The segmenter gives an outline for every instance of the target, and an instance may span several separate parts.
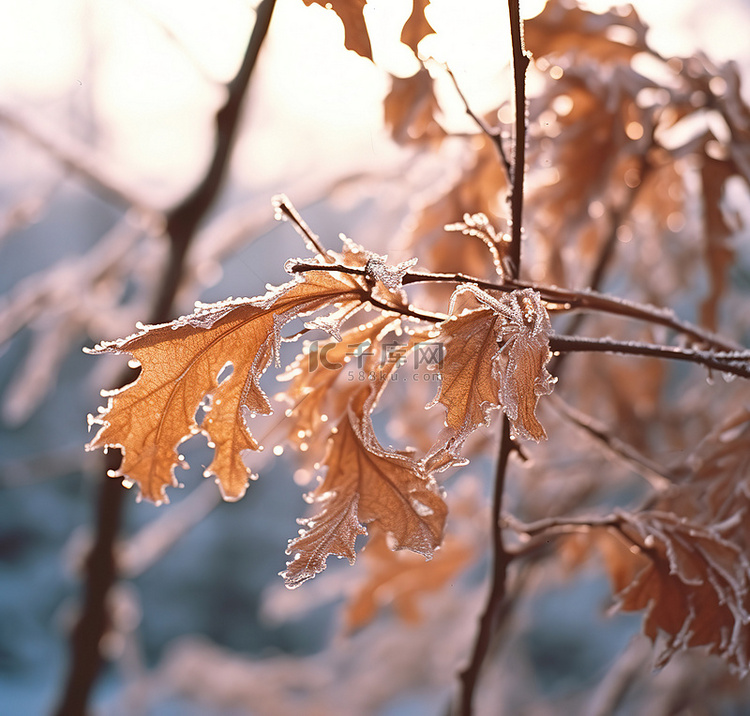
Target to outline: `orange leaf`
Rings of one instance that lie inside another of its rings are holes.
[[[363,525],[373,523],[388,534],[394,549],[408,549],[429,558],[441,541],[447,508],[435,481],[425,473],[419,462],[402,453],[389,452],[380,447],[369,432],[369,424],[350,412],[338,425],[330,440],[326,464],[328,469],[325,478],[313,492],[310,499],[323,505],[323,511],[317,516],[300,521],[306,529],[288,545],[287,554],[295,556],[282,574],[288,587],[293,588],[325,569],[327,555],[332,554],[348,557],[353,563],[356,536],[365,532]]]
[[[430,0],[413,0],[413,7],[412,12],[403,27],[400,38],[401,41],[412,49],[415,54],[417,54],[417,47],[419,43],[425,36],[434,32],[432,27],[426,18],[425,13],[426,8],[430,4]]]
[[[348,629],[353,630],[363,627],[374,619],[378,609],[391,602],[397,615],[405,622],[417,623],[423,618],[418,604],[422,595],[440,590],[472,561],[476,552],[474,545],[464,539],[449,534],[431,561],[425,562],[414,555],[402,552],[392,552],[388,548],[386,536],[379,532],[371,537],[362,556],[368,568],[368,577],[350,598],[345,608],[344,619]]]
[[[360,346],[368,340],[371,344],[370,350],[376,352],[379,347],[378,339],[399,319],[386,315],[342,333],[340,342],[334,340],[312,346],[309,351],[299,356],[279,379],[292,381],[282,397],[291,404],[290,439],[298,443],[302,441],[309,443],[320,437],[325,441],[325,433],[320,436],[321,426],[329,419],[337,421],[345,412],[352,393],[362,387],[353,382],[341,386],[339,379],[344,367]]]
[[[551,329],[547,312],[535,291],[526,289],[495,298],[473,285],[467,284],[456,289],[451,302],[451,319],[440,324],[440,339],[444,342],[444,357],[441,389],[431,405],[440,402],[446,407],[446,425],[453,431],[454,451],[478,426],[488,424],[490,411],[500,406],[509,418],[515,435],[538,440],[547,437],[534,412],[539,396],[552,392],[553,382],[545,367],[550,357],[548,345]],[[486,307],[457,313],[456,302],[468,292]]]
[[[372,49],[364,17],[364,8],[367,0],[304,0],[306,5],[318,4],[325,8],[333,10],[341,20],[344,26],[345,34],[345,47],[368,59],[372,60]]]
[[[310,272],[261,298],[246,298],[199,305],[194,313],[167,324],[143,327],[134,336],[96,346],[90,353],[129,353],[141,366],[141,373],[134,383],[110,393],[108,404],[92,421],[102,426],[87,448],[120,447],[123,453],[122,465],[113,476],[125,476],[139,485],[143,497],[158,502],[166,500],[165,487],[178,485],[173,471],[178,464],[186,465],[175,449],[193,434],[203,432],[215,449],[214,458],[204,474],[215,475],[225,500],[237,500],[245,493],[249,475],[242,458],[242,451],[260,449],[247,428],[246,415],[254,413],[268,414],[272,409],[258,382],[280,341],[280,329],[290,320],[333,305],[359,302],[366,292],[350,275]],[[209,408],[201,426],[195,422],[196,411],[204,399],[209,399]],[[233,369],[230,376],[219,382],[219,377],[229,364]]]
[[[747,590],[750,579],[750,566],[740,547],[724,538],[715,526],[707,527],[670,512],[652,510],[634,514],[619,511],[620,530],[633,543],[629,550],[620,543],[615,547],[611,540],[604,552],[607,565],[613,579],[618,607],[624,611],[646,610],[643,630],[654,642],[660,634],[666,636],[665,645],[658,659],[658,666],[663,666],[676,651],[692,647],[708,646],[710,651],[725,658],[733,669],[744,675],[750,670],[750,630],[747,626],[750,618],[747,601]]]

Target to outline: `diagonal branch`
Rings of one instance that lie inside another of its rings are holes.
[[[119,480],[105,478],[101,483],[97,509],[94,544],[85,564],[85,582],[81,614],[71,636],[71,660],[63,693],[55,713],[59,716],[83,716],[87,713],[90,694],[102,664],[100,642],[110,626],[110,611],[107,601],[118,576],[115,554],[116,543],[122,518],[124,488]],[[212,161],[203,179],[185,199],[167,213],[166,231],[170,242],[170,260],[163,277],[161,292],[157,298],[151,316],[151,323],[167,322],[172,316],[173,305],[181,280],[186,254],[198,227],[218,194],[226,174],[229,159],[238,128],[242,103],[263,41],[266,36],[276,0],[263,0],[258,7],[256,20],[238,75],[227,85],[228,93],[226,102],[216,115],[216,142]],[[114,472],[121,458],[112,451],[106,458],[107,467]],[[120,383],[127,384],[133,378],[130,370]]]
[[[452,71],[448,67],[446,70],[451,79],[456,90],[464,106],[466,114],[471,117],[484,134],[493,142],[506,172],[509,183],[510,183],[513,171],[512,165],[506,154],[503,144],[501,133],[497,130],[487,125],[472,109],[458,83],[457,79]]]

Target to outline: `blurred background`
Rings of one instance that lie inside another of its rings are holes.
[[[199,183],[213,150],[213,118],[237,69],[256,18],[251,0],[0,0],[0,614],[0,714],[27,716],[49,713],[59,695],[67,657],[67,634],[77,615],[81,561],[90,539],[97,485],[103,478],[101,455],[83,451],[89,437],[87,419],[103,401],[98,391],[113,386],[124,361],[85,355],[82,348],[132,333],[137,320],[146,320],[168,247],[158,235],[159,217]],[[291,596],[279,585],[285,547],[305,509],[300,466],[288,452],[253,466],[261,475],[239,503],[221,503],[216,488],[200,477],[208,448],[194,439],[184,453],[193,467],[180,478],[187,488],[170,492],[171,505],[155,508],[128,495],[123,533],[124,578],[115,593],[115,625],[104,646],[111,660],[95,691],[96,713],[152,715],[278,713],[325,713],[326,699],[370,714],[440,713],[450,695],[452,675],[463,654],[459,634],[471,634],[483,593],[466,587],[464,604],[434,604],[454,632],[411,634],[410,677],[394,678],[405,645],[362,630],[321,656],[333,633],[342,641],[339,609],[348,589],[338,566]],[[284,191],[327,245],[335,248],[340,231],[396,263],[411,256],[401,237],[407,212],[403,180],[413,169],[409,150],[395,144],[384,128],[382,103],[391,78],[414,73],[416,58],[397,38],[412,3],[393,0],[369,0],[366,11],[376,65],[343,48],[343,26],[332,12],[294,0],[279,0],[251,85],[226,186],[190,248],[177,313],[191,312],[193,302],[256,295],[285,280],[284,261],[305,251],[289,225],[275,224],[270,197]],[[516,635],[527,666],[507,665],[551,703],[596,682],[639,629],[639,616],[603,617],[608,582],[592,574],[534,598]],[[502,3],[471,0],[460,4],[433,0],[436,36],[425,50],[452,68],[477,109],[496,106],[509,92],[507,21]],[[750,3],[738,0],[707,4],[683,0],[634,3],[650,29],[649,42],[666,55],[688,55],[700,47],[715,61],[734,59],[747,71]],[[457,484],[458,503],[479,505],[493,464],[479,458]],[[371,702],[357,701],[354,662],[380,685]],[[446,122],[459,130],[469,125],[459,101],[445,87]],[[426,187],[440,177],[440,166],[422,165],[413,185]],[[532,17],[545,3],[522,1],[522,16]],[[591,1],[584,6],[603,11],[609,4]]]

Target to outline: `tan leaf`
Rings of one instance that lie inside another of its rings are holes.
[[[645,610],[644,631],[655,642],[659,636],[665,637],[665,643],[657,664],[664,665],[676,651],[692,647],[707,646],[710,652],[721,656],[728,661],[731,667],[745,675],[748,671],[750,637],[747,589],[750,578],[750,566],[745,555],[737,545],[724,538],[717,527],[705,527],[669,512],[652,510],[635,514],[618,512],[621,533],[631,542],[630,548],[609,538],[610,543],[605,551],[606,562],[612,576],[618,607],[625,611]]]
[[[129,353],[141,366],[140,375],[134,383],[109,394],[108,405],[91,421],[102,426],[87,448],[120,447],[123,453],[122,464],[113,476],[122,476],[139,485],[143,497],[158,502],[166,499],[165,486],[176,486],[175,467],[185,462],[175,449],[193,434],[203,432],[215,449],[214,457],[204,474],[216,476],[225,499],[237,500],[245,493],[249,474],[242,458],[242,451],[260,449],[247,429],[246,416],[253,413],[268,414],[271,406],[258,381],[268,365],[280,339],[280,330],[288,321],[337,304],[357,304],[367,292],[350,275],[310,272],[263,297],[236,299],[214,304],[200,304],[194,313],[167,324],[143,327],[134,336],[96,346],[91,353]],[[210,406],[201,425],[196,424],[196,411],[206,398]],[[220,376],[227,366],[232,366],[232,375],[219,382]]]
[[[413,8],[411,13],[404,25],[401,33],[400,40],[412,49],[415,54],[417,54],[417,47],[419,43],[425,36],[434,32],[434,30],[426,18],[425,13],[426,8],[430,4],[430,0],[413,0]]]
[[[445,350],[440,391],[432,404],[440,402],[447,408],[446,425],[454,432],[456,444],[460,444],[470,432],[489,421],[489,411],[500,406],[510,419],[513,434],[539,441],[547,436],[535,413],[539,396],[551,393],[554,382],[545,367],[550,358],[549,347],[550,324],[548,315],[536,292],[530,289],[515,291],[496,299],[470,283],[457,288],[451,302],[451,318],[438,326]],[[456,313],[457,301],[465,294],[470,294],[487,307]]]
[[[508,183],[504,167],[491,140],[483,135],[475,135],[466,139],[460,163],[447,172],[443,180],[435,184],[433,189],[415,201],[413,215],[409,220],[410,243],[421,248],[429,247],[430,268],[435,271],[461,272],[480,277],[496,277],[494,258],[483,241],[446,231],[444,227],[458,221],[465,215],[484,214],[494,226],[501,226],[507,214],[506,198]],[[501,244],[498,248],[502,253],[505,246]]]
[[[400,144],[412,144],[416,141],[427,142],[440,141],[448,135],[435,118],[441,110],[434,93],[434,83],[429,71],[423,67],[417,73],[406,78],[392,77],[390,91],[386,96],[383,104],[385,125],[389,129],[394,140]]]
[[[315,344],[305,353],[299,356],[278,380],[290,380],[290,385],[282,396],[290,405],[290,440],[299,443],[304,442],[309,445],[321,439],[325,442],[326,434],[321,429],[328,420],[337,421],[344,415],[353,392],[361,390],[362,386],[353,381],[342,384],[341,376],[346,365],[352,366],[351,360],[363,344],[369,342],[368,353],[378,354],[383,350],[378,339],[398,320],[391,315],[380,317],[342,333],[340,342],[334,340]],[[357,359],[362,360],[363,352]]]
[[[524,21],[524,40],[526,49],[536,58],[566,54],[594,56],[601,61],[617,63],[628,63],[636,53],[650,51],[646,41],[647,27],[640,19],[632,5],[624,12],[619,9],[600,14],[584,10],[561,0],[549,0],[541,14]],[[617,35],[613,28],[621,30]]]
[[[287,585],[293,588],[325,569],[328,554],[345,555],[353,562],[356,536],[362,532],[360,525],[373,524],[388,534],[394,549],[408,549],[429,558],[441,541],[447,508],[435,481],[425,473],[419,462],[405,454],[386,451],[379,446],[372,435],[363,434],[368,430],[352,412],[338,423],[329,443],[329,451],[326,459],[327,471],[325,478],[313,492],[310,499],[324,506],[320,515],[301,521],[305,528],[301,535],[289,543],[287,553],[295,556],[282,574]]]
[[[389,549],[385,534],[379,532],[371,536],[363,553],[363,562],[367,565],[368,576],[351,597],[344,609],[344,621],[348,630],[359,629],[373,620],[380,608],[391,604],[399,618],[408,623],[417,623],[423,618],[419,603],[422,596],[442,588],[468,565],[474,557],[476,551],[473,545],[464,539],[448,534],[433,559],[427,562],[415,555],[407,552],[394,552]]]
[[[372,60],[372,49],[364,17],[364,8],[367,0],[303,0],[308,7],[314,3],[335,12],[343,23],[345,34],[345,47],[368,59]]]
[[[700,308],[700,324],[713,331],[718,329],[718,312],[720,301],[728,287],[728,272],[734,260],[734,252],[728,240],[732,233],[732,229],[728,224],[722,208],[723,197],[727,180],[737,172],[732,162],[714,159],[706,155],[702,160],[701,174],[703,194],[705,255],[709,279],[709,294],[702,302]]]

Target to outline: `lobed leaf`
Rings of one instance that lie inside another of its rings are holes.
[[[738,545],[724,537],[716,526],[705,526],[680,517],[672,512],[652,510],[634,514],[622,512],[618,514],[622,521],[620,530],[634,544],[630,550],[609,547],[607,562],[616,592],[617,606],[624,611],[646,610],[643,631],[655,642],[660,635],[665,636],[665,643],[658,660],[658,665],[664,665],[676,651],[692,647],[707,646],[710,652],[722,656],[732,667],[743,675],[750,671],[748,660],[750,653],[750,616],[747,591],[750,580],[750,566],[744,553]]]
[[[549,358],[549,337],[551,330],[548,314],[536,292],[531,289],[517,290],[496,299],[472,284],[467,284],[456,289],[451,302],[451,318],[439,325],[439,340],[443,341],[445,353],[440,391],[431,404],[442,403],[446,408],[446,425],[451,431],[452,452],[478,427],[488,424],[491,410],[501,407],[510,420],[514,435],[537,440],[547,437],[535,414],[538,397],[552,392],[553,380],[545,368]],[[468,292],[486,307],[456,312],[457,300]]]
[[[247,428],[246,417],[252,413],[268,414],[272,410],[259,382],[281,340],[280,330],[288,321],[337,304],[357,305],[367,293],[351,275],[310,272],[263,297],[235,299],[213,304],[200,304],[194,313],[167,324],[143,327],[134,336],[96,346],[90,353],[129,353],[142,367],[137,381],[109,394],[108,405],[91,421],[101,426],[87,449],[118,447],[123,451],[123,461],[113,476],[122,476],[139,485],[143,497],[158,502],[165,500],[165,487],[177,485],[174,468],[186,464],[175,448],[192,435],[202,431],[215,449],[214,458],[204,474],[215,475],[225,500],[237,500],[244,494],[250,474],[241,457],[244,451],[261,449]],[[204,400],[208,401],[207,415],[199,426],[196,422],[196,412]],[[220,376],[227,366],[233,367],[231,375],[219,383]]]
[[[364,365],[368,378],[350,398],[348,410],[331,433],[324,465],[328,468],[325,477],[307,499],[322,506],[320,514],[301,521],[303,528],[299,536],[288,543],[287,554],[294,555],[282,574],[288,587],[294,588],[324,570],[329,553],[346,557],[353,563],[355,556],[355,542],[358,535],[366,532],[365,525],[374,525],[388,535],[393,549],[408,549],[429,558],[441,542],[447,508],[437,484],[423,464],[407,453],[386,450],[378,442],[373,432],[370,415],[390,376],[400,364],[400,358],[426,337],[422,332],[410,337],[409,343],[390,353],[384,364],[375,352]]]

